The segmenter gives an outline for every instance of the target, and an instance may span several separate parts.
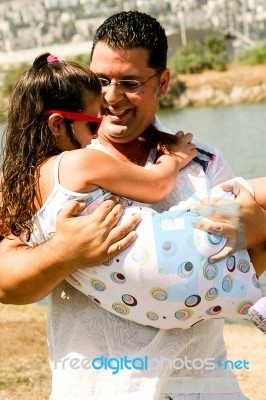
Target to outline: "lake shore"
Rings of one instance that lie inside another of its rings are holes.
[[[248,66],[241,66],[234,64],[229,64],[227,70],[222,72],[214,71],[205,71],[199,74],[179,74],[177,77],[178,81],[174,78],[166,99],[162,101],[162,105],[177,107],[191,107],[227,105],[249,103],[257,103],[266,102],[266,65]],[[179,80],[184,86],[185,90],[180,89],[180,94],[177,88]]]
[[[0,400],[28,400],[29,396],[33,399],[44,400],[48,399],[51,386],[50,381],[51,377],[48,362],[48,352],[46,340],[46,306],[31,305],[27,306],[20,306],[0,305],[0,316],[1,326],[0,330],[1,338],[0,352],[1,356],[0,377]],[[225,340],[228,351],[228,360],[246,360],[250,369],[233,369],[243,393],[251,400],[263,400],[265,396],[264,382],[266,369],[265,354],[265,335],[250,323],[246,324],[225,324]]]

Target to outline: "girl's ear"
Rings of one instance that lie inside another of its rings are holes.
[[[58,136],[62,135],[63,132],[65,132],[65,126],[64,119],[62,115],[58,113],[53,113],[55,114],[50,115],[48,121],[48,126],[54,136],[58,137]]]

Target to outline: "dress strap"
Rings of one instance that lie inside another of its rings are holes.
[[[59,168],[62,157],[66,152],[62,152],[56,159],[54,169],[54,181],[56,186],[58,186],[60,184],[59,179]]]

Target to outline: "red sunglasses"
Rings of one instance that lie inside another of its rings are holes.
[[[47,110],[43,112],[43,115],[51,115],[55,113],[59,113],[60,114],[65,118],[70,120],[85,121],[89,122],[89,127],[91,131],[94,135],[97,134],[97,133],[102,121],[102,118],[91,116],[90,115],[79,112],[71,112],[59,110]]]

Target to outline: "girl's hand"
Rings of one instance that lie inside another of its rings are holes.
[[[176,144],[171,144],[170,147],[178,159],[179,163],[179,170],[185,167],[193,158],[197,156],[197,150],[195,144],[192,143],[193,135],[190,133],[184,134],[184,133],[180,131],[175,134],[175,136],[177,139]]]

